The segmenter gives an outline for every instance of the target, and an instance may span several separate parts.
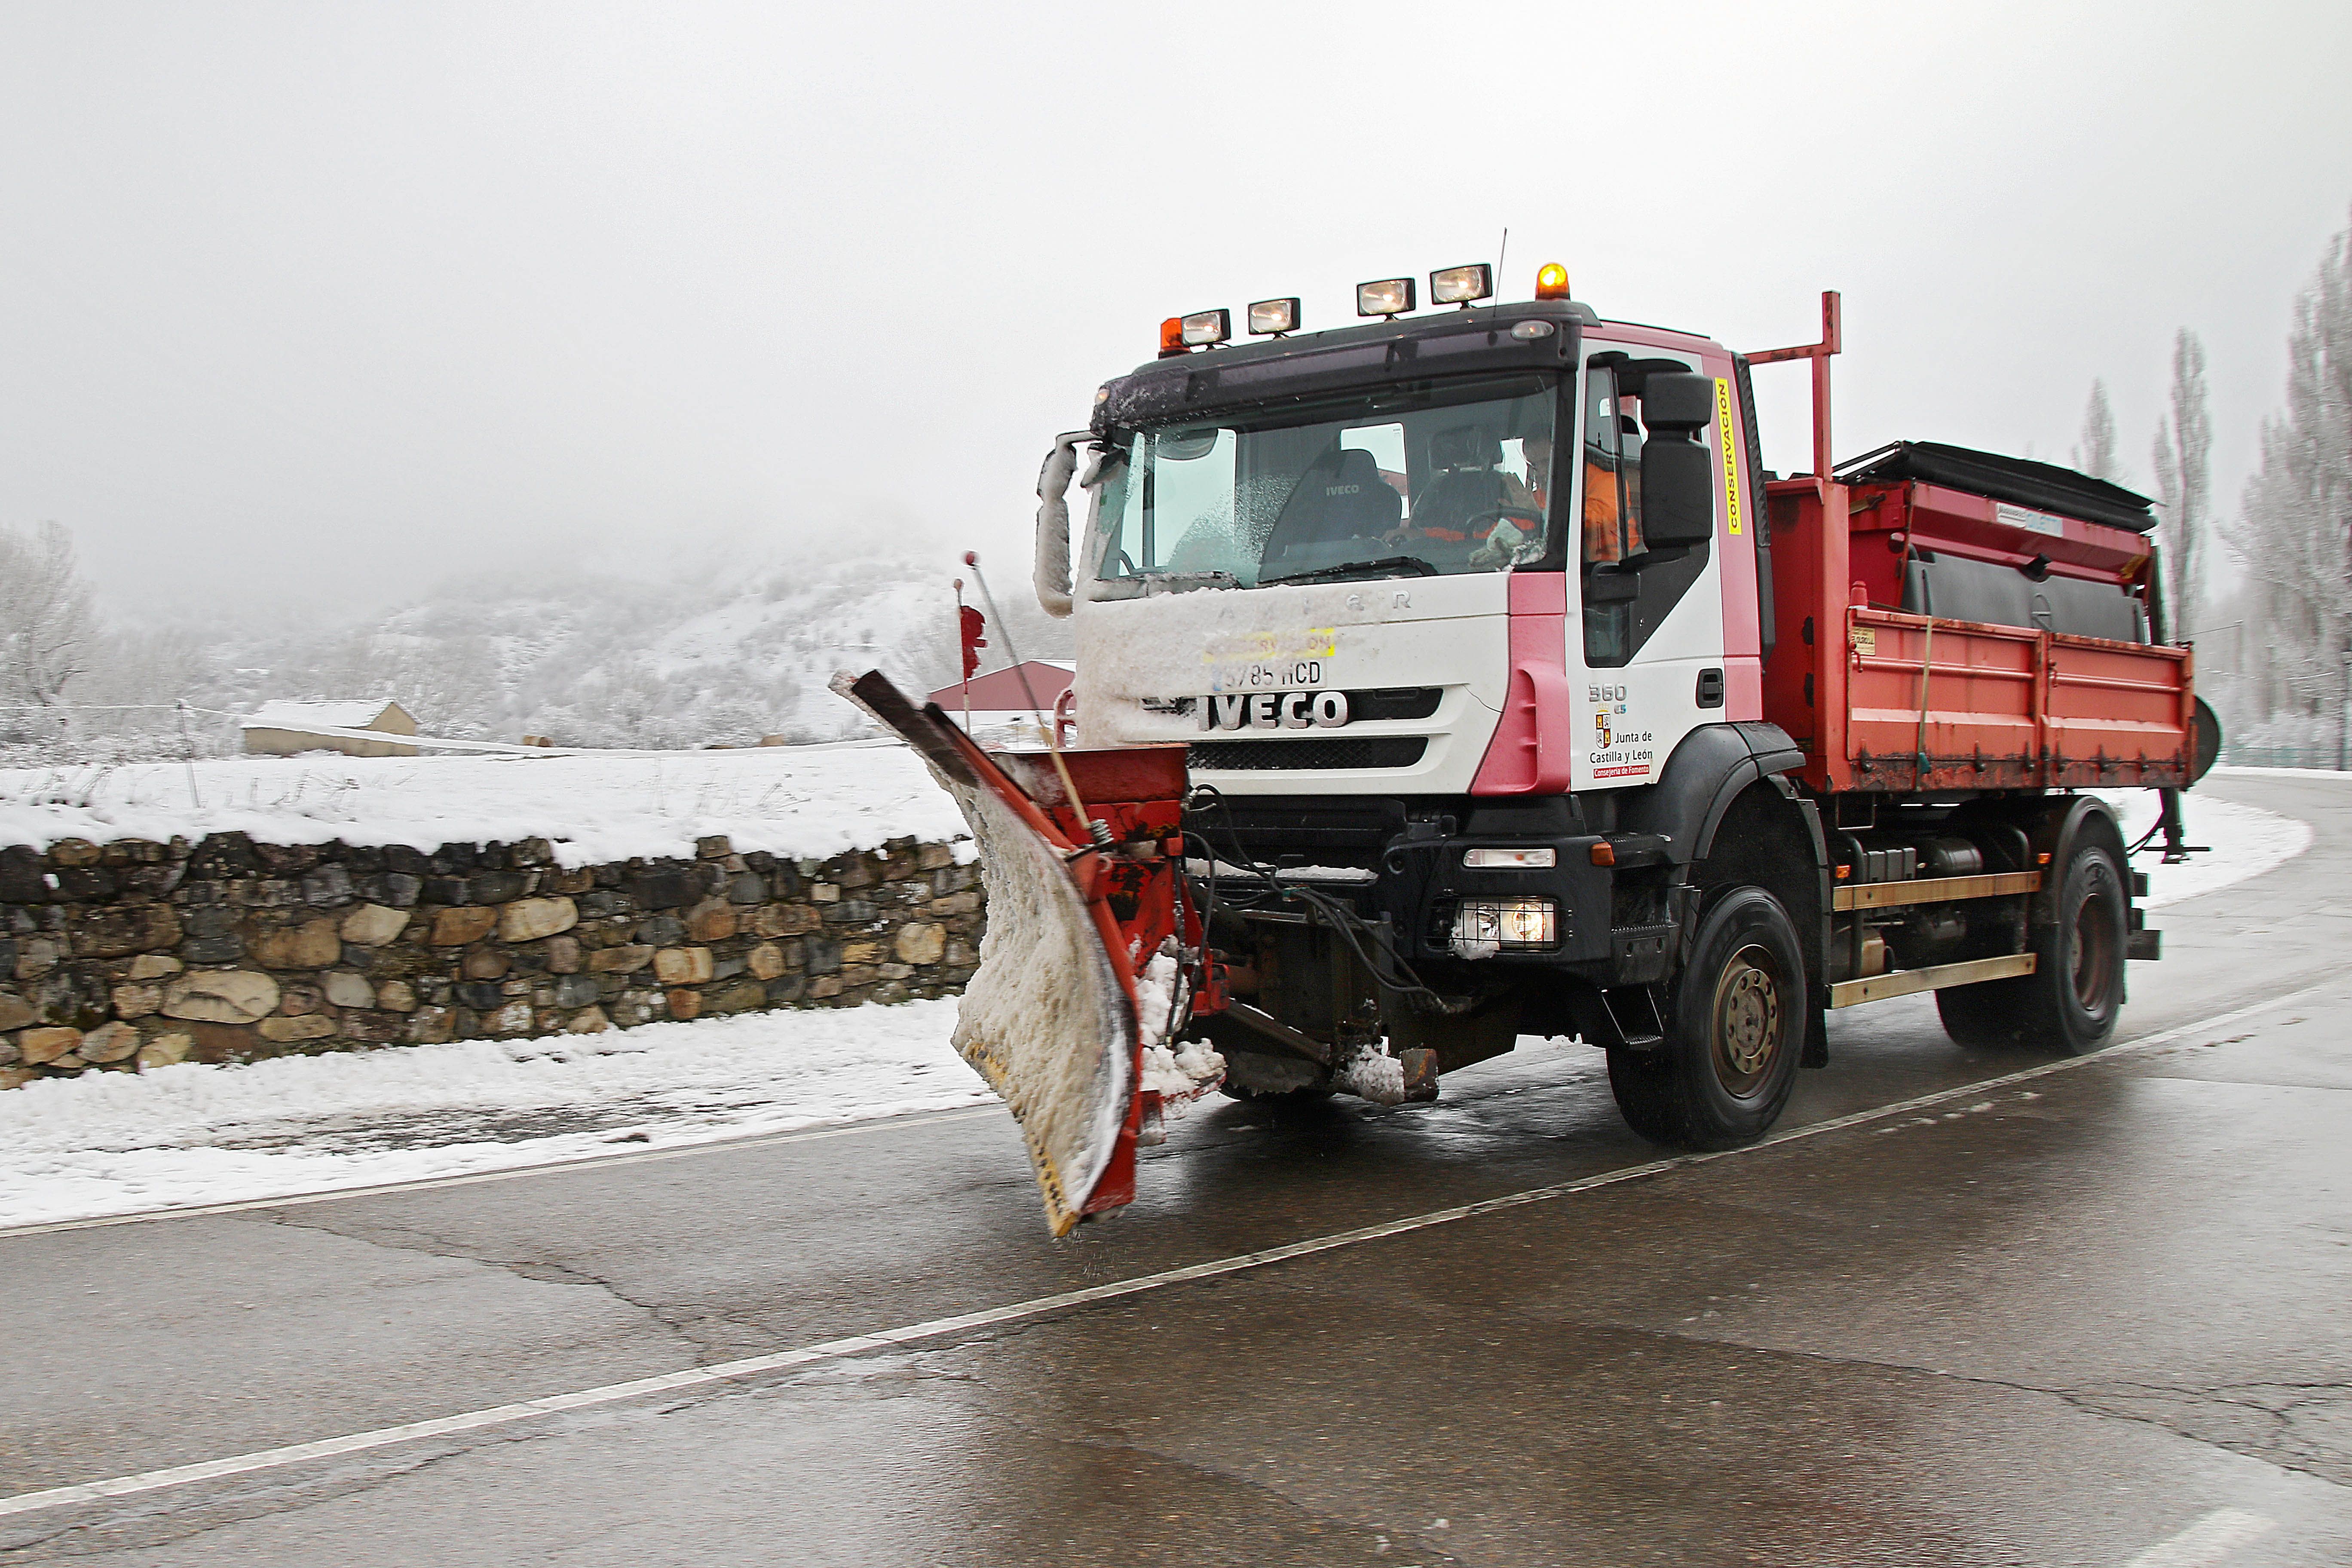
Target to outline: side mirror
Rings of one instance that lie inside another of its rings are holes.
[[[1714,378],[1694,374],[1661,374],[1648,377],[1641,397],[1644,422],[1652,433],[1642,447],[1642,532],[1650,547],[1704,544],[1713,539],[1716,519],[1714,459],[1697,434],[1715,419]]]
[[[1715,474],[1711,453],[1686,432],[1668,432],[1653,435],[1642,447],[1642,534],[1648,547],[1696,545],[1711,541],[1715,527]]]

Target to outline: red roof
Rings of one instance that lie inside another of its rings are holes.
[[[1058,665],[1031,659],[1019,666],[976,675],[969,683],[970,706],[973,711],[1029,711],[1031,706],[1030,692],[1042,711],[1049,717],[1060,694],[1072,684],[1072,670]],[[928,700],[952,713],[962,711],[966,700],[964,684],[951,684],[929,694]],[[1024,691],[1021,676],[1025,674],[1029,689]]]

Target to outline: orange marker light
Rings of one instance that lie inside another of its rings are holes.
[[[1171,317],[1163,321],[1160,326],[1159,357],[1167,357],[1190,352],[1183,339],[1183,317]]]
[[[1616,864],[1613,846],[1606,841],[1593,843],[1589,849],[1589,862],[1597,867],[1612,867]]]
[[[1535,289],[1535,298],[1539,300],[1569,299],[1570,295],[1570,280],[1566,268],[1557,262],[1542,266],[1538,272]]]

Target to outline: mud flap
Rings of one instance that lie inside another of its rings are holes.
[[[1006,1102],[1022,1131],[1053,1235],[1062,1237],[1083,1218],[1132,1201],[1138,1139],[1157,1131],[1160,1096],[1144,1088],[1145,1052],[1181,1024],[1186,999],[1172,952],[1184,915],[1156,834],[1171,830],[1181,809],[1182,770],[1179,753],[1161,827],[1148,806],[1090,805],[1120,837],[1108,849],[1092,842],[1059,792],[1020,778],[957,728],[935,705],[919,710],[877,672],[836,678],[833,688],[911,743],[962,811],[978,847],[989,915],[979,967],[961,999],[953,1046]]]

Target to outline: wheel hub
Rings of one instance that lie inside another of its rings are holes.
[[[1742,1095],[1749,1093],[1768,1076],[1783,1037],[1781,989],[1769,957],[1759,946],[1742,949],[1727,965],[1717,986],[1714,1037],[1717,1071],[1727,1090]]]

